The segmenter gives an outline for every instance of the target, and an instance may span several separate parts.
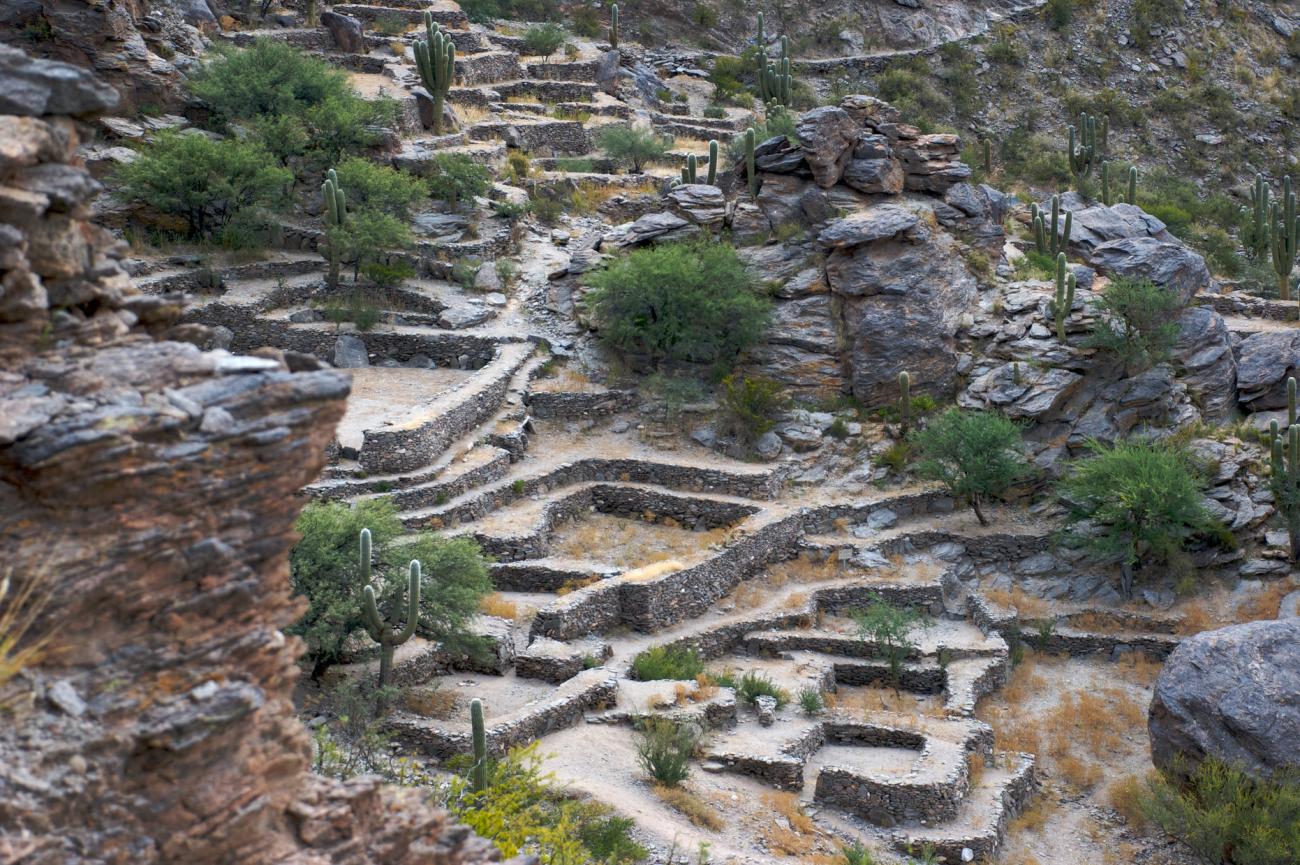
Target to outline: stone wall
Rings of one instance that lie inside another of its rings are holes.
[[[526,401],[531,415],[539,419],[568,418],[590,418],[608,415],[634,408],[638,402],[638,393],[634,390],[611,390],[594,392],[568,392],[530,391]]]

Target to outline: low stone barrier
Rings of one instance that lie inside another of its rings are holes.
[[[630,409],[638,404],[638,393],[634,390],[608,390],[591,392],[568,392],[530,391],[524,399],[531,415],[539,419],[565,418],[578,419],[609,415]]]

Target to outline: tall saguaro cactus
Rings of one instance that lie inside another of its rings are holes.
[[[1239,237],[1246,254],[1254,260],[1260,260],[1270,255],[1272,210],[1271,205],[1271,189],[1262,173],[1258,173],[1250,192],[1251,206],[1240,208],[1239,214],[1240,222]]]
[[[1271,229],[1270,246],[1273,267],[1278,279],[1279,297],[1283,300],[1289,300],[1291,295],[1290,286],[1290,275],[1296,264],[1298,252],[1297,239],[1300,234],[1300,217],[1297,217],[1297,198],[1289,176],[1284,178],[1280,200],[1273,202],[1270,208],[1271,216]]]
[[[1284,436],[1275,420],[1271,424],[1271,472],[1270,483],[1276,507],[1283,517],[1287,527],[1291,561],[1296,561],[1300,556],[1300,424],[1296,424],[1296,379],[1290,376],[1287,381],[1288,401],[1288,425]]]
[[[474,793],[482,793],[487,789],[488,777],[488,768],[485,725],[483,707],[480,699],[476,698],[471,701],[470,709],[474,763],[471,772],[471,783]]]
[[[1072,226],[1072,215],[1070,211],[1065,211],[1063,226],[1060,220],[1060,195],[1053,195],[1051,201],[1050,226],[1044,213],[1035,202],[1031,206],[1031,218],[1036,249],[1040,253],[1055,256],[1067,249]]]
[[[617,50],[619,46],[619,8],[617,4],[612,4],[610,12],[610,23],[608,33],[608,39],[611,49]]]
[[[1067,261],[1065,253],[1061,251],[1056,258],[1056,285],[1052,309],[1058,341],[1064,344],[1066,340],[1065,333],[1065,325],[1074,303],[1076,284],[1076,275],[1072,272],[1067,273]]]
[[[1104,156],[1108,137],[1108,116],[1103,119],[1099,129],[1097,118],[1084,112],[1080,112],[1077,126],[1069,126],[1068,131],[1068,155],[1070,168],[1076,179],[1076,183],[1089,176],[1095,165],[1099,164]]]
[[[329,269],[328,284],[332,290],[338,288],[340,264],[338,230],[343,226],[346,216],[345,194],[341,186],[335,169],[330,169],[322,186],[322,195],[324,207],[323,214],[325,224],[329,258]]]
[[[899,410],[901,435],[906,436],[910,429],[912,417],[912,406],[910,390],[910,376],[908,372],[903,371],[898,374],[898,384],[900,393],[898,406]]]
[[[707,169],[707,185],[716,185],[716,181],[719,146],[717,140],[709,140],[709,153]],[[698,157],[694,154],[690,154],[687,159],[687,164],[682,168],[680,184],[695,184],[699,182],[698,169]]]
[[[409,567],[407,594],[407,610],[405,624],[400,630],[384,621],[379,613],[374,588],[370,583],[372,550],[370,529],[363,529],[360,534],[360,571],[364,583],[362,609],[364,625],[370,638],[380,646],[379,694],[377,701],[377,713],[382,713],[384,705],[383,691],[387,686],[391,673],[393,658],[396,647],[403,644],[413,636],[418,622],[421,587],[421,569],[418,561],[412,560]]]
[[[426,11],[424,17],[426,40],[415,40],[414,51],[417,67],[423,85],[434,100],[433,127],[435,134],[442,134],[444,101],[454,79],[455,69],[455,46],[450,36],[442,32],[434,22],[431,14]]]
[[[781,56],[774,62],[769,62],[763,44],[759,46],[757,65],[757,75],[761,100],[766,107],[774,103],[788,108],[792,103],[793,81],[789,51],[789,37],[781,36]]]
[[[1136,191],[1137,171],[1136,167],[1130,166],[1127,176],[1127,195],[1112,196],[1110,177],[1110,161],[1104,161],[1101,165],[1102,195],[1103,203],[1108,207],[1117,201],[1121,203],[1136,204]]]
[[[756,169],[756,133],[753,127],[748,127],[744,134],[744,143],[748,188],[751,198],[756,200],[758,189],[758,181]]]

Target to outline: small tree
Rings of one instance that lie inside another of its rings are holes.
[[[739,353],[758,342],[767,326],[770,305],[732,247],[717,243],[671,244],[637,250],[589,276],[592,289],[584,301],[597,322],[601,339],[623,354],[644,358],[656,369],[666,362],[730,365]]]
[[[734,432],[745,444],[750,444],[775,427],[776,418],[790,405],[790,399],[779,382],[764,377],[746,377],[737,379],[734,375],[725,377],[721,382],[722,404]]]
[[[871,603],[866,610],[853,613],[861,638],[876,643],[880,654],[884,656],[889,665],[891,685],[897,695],[901,679],[902,665],[915,646],[911,638],[913,627],[923,620],[913,608],[901,608],[893,606],[876,593],[870,596]]]
[[[408,220],[413,206],[429,195],[429,184],[427,180],[373,161],[369,159],[352,156],[342,160],[336,168],[341,187],[346,190],[349,211],[376,211],[388,214],[400,220]]]
[[[1132,280],[1117,278],[1108,283],[1095,305],[1099,314],[1095,328],[1087,344],[1111,353],[1130,374],[1142,371],[1167,359],[1179,333],[1178,320],[1181,304],[1175,293],[1167,287],[1157,286],[1148,280]]]
[[[339,226],[328,228],[328,239],[331,246],[337,243],[340,256],[353,264],[353,278],[355,282],[360,272],[365,271],[368,276],[377,264],[383,266],[388,252],[407,248],[413,243],[407,223],[389,214],[378,211],[370,210],[358,213],[349,213],[346,222]]]
[[[456,209],[462,201],[486,193],[491,183],[491,174],[488,169],[465,154],[453,153],[442,153],[435,156],[433,160],[434,173],[428,178],[429,189],[434,198],[447,201],[451,209]]]
[[[1125,597],[1131,596],[1135,570],[1163,567],[1181,555],[1186,541],[1197,533],[1209,533],[1221,537],[1226,530],[1206,511],[1201,498],[1207,484],[1194,468],[1188,454],[1180,448],[1132,438],[1109,446],[1095,440],[1087,444],[1094,456],[1077,462],[1061,487],[1062,498],[1069,508],[1067,537],[1106,561],[1118,562],[1121,567],[1121,590]]]
[[[198,239],[217,239],[236,222],[255,222],[257,209],[274,207],[283,202],[294,175],[276,165],[276,159],[258,144],[233,138],[214,141],[201,134],[163,133],[156,141],[142,149],[137,159],[119,168],[117,173],[124,195],[185,219],[191,234]]]
[[[922,477],[942,482],[951,494],[967,501],[981,525],[989,525],[981,507],[988,499],[999,497],[1029,471],[1021,452],[1021,434],[1019,428],[1008,419],[996,413],[964,410],[954,408],[946,411],[912,436],[913,443],[919,448],[922,458],[917,470]]]
[[[525,51],[530,55],[537,56],[550,57],[565,41],[566,35],[564,30],[555,23],[547,23],[530,27],[525,31],[524,38]]]
[[[634,173],[641,173],[645,165],[665,159],[673,140],[669,137],[660,135],[648,127],[612,125],[603,129],[597,136],[597,143],[606,157],[620,164],[630,167]]]
[[[689,765],[697,744],[698,736],[692,727],[664,718],[650,718],[643,721],[640,729],[641,738],[637,746],[638,760],[643,769],[656,781],[668,787],[677,786],[689,776]]]

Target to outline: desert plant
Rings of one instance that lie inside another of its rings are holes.
[[[1066,254],[1062,252],[1057,255],[1056,266],[1056,284],[1054,297],[1051,306],[1058,342],[1066,343],[1065,325],[1073,307],[1076,287],[1076,275],[1072,272],[1067,273]]]
[[[786,107],[792,104],[793,82],[789,49],[789,38],[784,35],[781,39],[781,56],[769,63],[764,44],[759,43],[756,60],[757,78],[760,99],[765,107],[774,104]]]
[[[1132,204],[1136,204],[1136,193],[1137,171],[1136,167],[1130,165],[1127,175],[1127,196],[1122,195],[1112,196],[1110,177],[1111,161],[1103,161],[1101,165],[1102,195],[1102,202],[1108,207],[1117,202]]]
[[[337,289],[339,280],[339,247],[338,236],[346,220],[346,197],[335,169],[330,169],[322,186],[323,214],[328,249],[329,265],[328,286],[332,289]]]
[[[1150,281],[1115,278],[1107,284],[1094,304],[1098,314],[1093,332],[1087,342],[1087,346],[1098,348],[1113,355],[1129,373],[1139,372],[1166,359],[1175,344],[1179,330],[1177,321],[1181,303],[1172,289],[1154,284]]]
[[[427,180],[430,193],[434,198],[446,201],[453,210],[458,208],[463,202],[486,193],[491,183],[491,171],[466,154],[458,153],[439,153],[433,157],[431,165],[432,171]]]
[[[1297,197],[1292,188],[1290,176],[1283,179],[1282,192],[1279,200],[1272,203],[1270,207],[1271,218],[1270,245],[1272,263],[1277,277],[1280,300],[1289,300],[1291,295],[1290,275],[1295,266],[1300,249],[1297,244],[1300,233],[1300,216],[1297,216]]]
[[[414,635],[419,616],[421,581],[420,563],[414,559],[409,564],[408,586],[406,594],[406,606],[405,623],[401,629],[388,623],[379,611],[374,588],[371,582],[372,550],[370,529],[361,529],[359,548],[359,567],[361,579],[363,583],[362,614],[365,629],[370,638],[380,646],[380,664],[378,676],[378,687],[380,695],[388,687],[394,653],[397,646],[404,644]],[[381,695],[376,705],[376,715],[383,715],[384,701]]]
[[[343,224],[328,231],[327,238],[331,249],[337,248],[342,259],[352,263],[354,283],[362,271],[371,274],[376,264],[384,265],[389,251],[408,248],[413,242],[408,225],[405,221],[386,213],[373,210],[349,213]]]
[[[689,777],[689,766],[698,741],[698,736],[693,727],[664,718],[647,718],[640,726],[640,740],[637,746],[638,761],[643,769],[657,782],[668,787],[675,787]]]
[[[856,842],[841,849],[842,865],[876,865],[876,860],[870,849]]]
[[[1102,561],[1119,563],[1121,570],[1121,592],[1130,598],[1137,570],[1157,570],[1180,559],[1186,542],[1197,533],[1221,538],[1224,529],[1207,511],[1201,501],[1207,485],[1185,451],[1176,446],[1138,439],[1127,439],[1109,445],[1093,440],[1087,444],[1092,456],[1075,462],[1060,488],[1061,496],[1068,509],[1066,541],[1085,548]]]
[[[756,199],[758,191],[758,178],[756,168],[756,133],[754,127],[746,128],[743,138],[744,154],[748,189],[751,199]]]
[[[774,699],[778,709],[789,703],[789,693],[774,683],[767,675],[754,671],[748,671],[742,675],[741,679],[737,682],[735,688],[737,699],[744,703],[754,705],[759,697],[766,696]]]
[[[640,653],[634,657],[631,667],[632,678],[643,681],[662,680],[677,680],[681,681],[693,679],[704,671],[704,665],[694,648],[671,646],[655,646]]]
[[[433,100],[433,130],[436,135],[442,135],[445,98],[455,78],[455,46],[451,37],[443,32],[433,20],[431,13],[426,11],[424,15],[425,39],[415,41],[413,49],[417,68],[422,84]]]
[[[777,418],[791,403],[781,383],[762,377],[744,377],[737,379],[735,375],[724,378],[721,383],[723,407],[729,417],[729,425],[738,437],[746,444],[751,444],[774,427]]]
[[[350,208],[357,211],[377,211],[389,214],[401,220],[408,220],[413,208],[429,195],[428,183],[425,179],[363,157],[349,156],[341,161],[332,173],[336,175],[338,185],[347,191],[347,201]]]
[[[707,185],[716,185],[719,146],[717,140],[710,140],[709,145],[708,168],[707,177],[705,181]],[[698,175],[697,170],[698,162],[696,154],[689,154],[686,166],[682,169],[681,184],[694,184],[698,182]]]
[[[1053,195],[1050,202],[1051,206],[1050,224],[1046,219],[1045,214],[1036,203],[1031,204],[1031,221],[1036,251],[1041,254],[1053,256],[1053,258],[1067,249],[1072,226],[1072,213],[1066,210],[1063,225],[1060,220],[1060,195]]]
[[[597,144],[605,156],[617,163],[629,166],[634,173],[641,173],[647,164],[663,160],[672,144],[671,138],[659,134],[647,126],[617,125],[608,125],[597,135]]]
[[[47,647],[50,638],[48,634],[37,636],[33,635],[33,627],[49,600],[49,591],[42,572],[31,574],[19,588],[14,582],[12,571],[6,570],[0,581],[0,711],[12,707],[17,699],[12,693],[6,693],[6,687],[25,669],[39,662]]]
[[[484,793],[487,788],[489,768],[486,741],[486,733],[483,708],[481,699],[475,698],[470,703],[471,734],[474,763],[471,768],[471,788],[474,793]]]
[[[526,30],[523,37],[526,52],[531,55],[549,58],[564,42],[566,37],[563,29],[554,23],[547,23],[540,25],[534,25]]]
[[[610,11],[610,24],[608,30],[608,39],[611,49],[617,50],[619,47],[619,9],[618,4],[612,4]]]
[[[1068,126],[1068,156],[1070,168],[1077,185],[1089,176],[1095,166],[1100,164],[1106,153],[1108,136],[1109,116],[1104,116],[1099,126],[1096,117],[1085,112],[1080,112],[1077,126]]]
[[[1270,254],[1272,238],[1272,222],[1271,189],[1261,172],[1256,177],[1250,191],[1251,206],[1241,207],[1239,213],[1239,237],[1241,244],[1247,255],[1253,260],[1261,260]]]
[[[875,642],[878,651],[886,660],[889,666],[891,687],[898,693],[903,663],[916,646],[910,636],[913,627],[922,620],[920,616],[913,608],[894,607],[878,594],[871,594],[869,606],[865,610],[855,611],[852,615],[857,624],[861,638]]]
[[[1277,421],[1273,421],[1270,426],[1271,463],[1270,486],[1273,493],[1274,503],[1287,528],[1291,562],[1300,559],[1300,427],[1297,423],[1297,409],[1296,402],[1297,382],[1294,377],[1287,377],[1288,416],[1287,427],[1283,432],[1279,430]]]
[[[911,440],[919,448],[922,458],[917,470],[922,477],[943,483],[951,494],[967,501],[982,526],[989,524],[981,506],[990,499],[1000,496],[1029,471],[1021,453],[1021,432],[1016,425],[1000,414],[952,408],[930,421],[925,428],[914,433]]]
[[[769,304],[732,247],[717,243],[678,243],[640,249],[614,261],[587,278],[593,289],[584,301],[599,326],[599,335],[607,344],[627,355],[643,358],[657,370],[664,362],[726,364],[761,338],[769,317]]]
[[[912,404],[910,384],[910,373],[903,371],[898,374],[899,395],[898,408],[901,435],[905,436],[909,434],[912,418]]]
[[[819,714],[825,710],[825,701],[819,689],[809,686],[802,689],[797,697],[801,708],[807,715],[812,716]]]

